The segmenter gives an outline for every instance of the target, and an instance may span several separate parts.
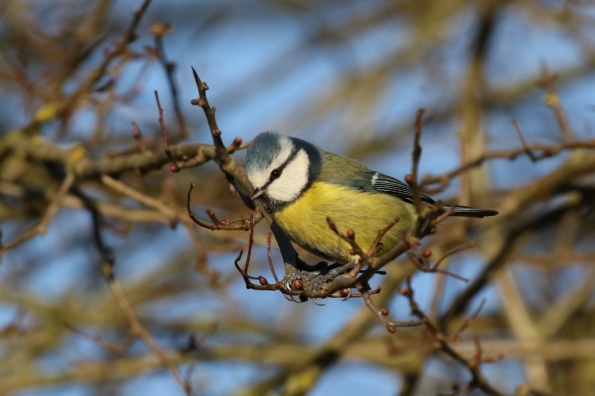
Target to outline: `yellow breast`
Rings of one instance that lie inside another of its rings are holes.
[[[369,249],[376,237],[379,230],[383,229],[395,218],[399,218],[399,222],[382,238],[383,252],[391,248],[401,240],[404,231],[409,231],[413,226],[416,218],[414,206],[387,194],[366,192],[322,182],[316,182],[293,203],[273,214],[273,219],[295,243],[314,254],[336,262],[345,263],[353,259],[349,253],[350,248],[346,242],[340,241],[337,235],[328,226],[326,218],[330,216],[343,233],[350,229],[355,231],[355,241],[365,250]]]

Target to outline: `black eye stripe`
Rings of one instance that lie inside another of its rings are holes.
[[[283,171],[288,164],[296,157],[300,150],[301,149],[294,149],[294,150],[283,164],[277,168],[272,171],[271,172],[269,179],[262,188],[265,189],[275,180],[280,177]]]
[[[285,168],[297,155],[299,151],[300,150],[294,150],[292,153],[283,164],[271,172],[271,177],[273,173],[273,172],[278,171],[278,176],[276,177],[279,177]]]

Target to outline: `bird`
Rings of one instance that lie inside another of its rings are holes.
[[[417,215],[410,186],[388,175],[371,170],[358,161],[326,151],[307,141],[268,130],[257,135],[248,148],[246,156],[246,174],[253,188],[252,202],[259,201],[261,210],[296,244],[318,257],[344,265],[358,258],[347,243],[340,243],[337,235],[328,225],[327,218],[331,218],[340,230],[353,230],[356,242],[365,252],[371,247],[379,232],[395,219],[396,223],[381,239],[382,248],[374,253],[379,255],[401,242],[404,236],[415,227]],[[451,215],[479,218],[498,214],[496,210],[478,209],[457,205]],[[419,192],[422,203],[432,206],[437,204],[429,195]],[[445,210],[449,210],[450,206],[444,205]]]

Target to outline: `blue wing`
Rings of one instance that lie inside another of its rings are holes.
[[[406,202],[413,204],[413,200],[412,196],[413,192],[410,186],[394,178],[379,172],[370,171],[366,173],[367,187],[363,190],[371,191],[375,191],[392,195],[401,199]],[[456,204],[453,216],[476,217],[494,216],[499,212],[492,210],[477,209]],[[421,201],[430,205],[436,204],[435,200],[420,191]],[[447,209],[452,207],[449,205],[443,205]]]
[[[412,196],[413,192],[410,186],[394,178],[379,172],[369,171],[366,175],[366,179],[369,180],[369,186],[370,190],[381,192],[395,196],[409,203],[413,203],[413,199]],[[430,197],[420,191],[420,197],[422,201],[431,204],[437,203]]]

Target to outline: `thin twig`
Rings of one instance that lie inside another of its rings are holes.
[[[407,287],[400,290],[400,293],[406,297],[410,304],[412,314],[421,319],[426,319],[425,323],[425,327],[435,349],[454,359],[467,367],[472,376],[467,386],[468,390],[479,389],[489,395],[498,396],[502,394],[490,384],[484,377],[481,372],[481,364],[485,363],[498,361],[500,358],[493,358],[483,359],[481,356],[481,349],[476,349],[476,353],[472,358],[467,359],[458,353],[449,343],[453,340],[457,340],[460,333],[455,335],[455,337],[441,333],[436,325],[431,322],[420,308],[414,297],[414,293],[411,287],[411,275],[407,279]],[[472,318],[461,326],[463,330],[472,322],[483,306],[483,302]],[[479,341],[480,340],[476,340],[476,347]]]
[[[566,142],[572,142],[576,140],[576,138],[571,128],[566,115],[562,107],[560,98],[556,88],[555,81],[556,83],[557,76],[550,73],[544,64],[541,69],[541,78],[539,82],[542,87],[546,90],[547,95],[545,101],[547,105],[551,108],[553,112],[561,132]]]
[[[271,255],[271,246],[272,232],[269,232],[267,236],[267,256],[270,269],[277,284],[278,282],[279,284],[279,280],[275,271]]]
[[[219,221],[214,213],[208,208],[206,212],[214,224],[207,224],[195,216],[191,209],[190,205],[191,193],[194,187],[194,183],[191,183],[188,190],[186,206],[188,214],[194,223],[204,228],[212,230],[242,230],[247,231],[251,229],[251,222],[257,223],[264,217],[259,213],[251,214],[251,220],[242,219],[229,222],[225,221],[226,222]]]
[[[155,44],[158,59],[163,68],[166,75],[172,99],[174,110],[180,129],[182,139],[183,138],[187,137],[188,133],[185,119],[181,110],[177,84],[174,77],[174,72],[176,67],[175,63],[167,60],[163,43],[163,36],[172,29],[170,24],[156,23],[151,26],[151,32],[153,33],[155,40]]]
[[[77,87],[77,89],[63,101],[61,101],[58,107],[53,111],[55,118],[63,116],[73,109],[82,96],[92,91],[95,85],[107,74],[107,70],[113,60],[124,54],[129,44],[133,42],[137,37],[136,30],[142,18],[145,14],[152,0],[144,0],[139,9],[133,13],[133,17],[128,27],[122,35],[121,39],[117,41],[111,50],[105,52],[102,61],[98,67],[91,68],[88,74]],[[37,117],[22,129],[23,133],[30,134],[36,130],[41,124],[48,120]]]
[[[355,241],[355,232],[350,229],[344,234],[340,230],[334,221],[329,217],[327,217],[327,223],[332,231],[338,236],[340,241],[342,240],[347,242],[351,247],[350,253],[355,256],[359,256],[359,258],[353,269],[346,275],[352,278],[355,278],[362,268],[369,260],[373,256],[382,250],[382,246],[381,241],[385,234],[399,222],[398,217],[392,221],[385,227],[381,230],[379,230],[377,236],[367,251],[364,251],[362,247]]]
[[[471,241],[452,249],[449,251],[443,254],[443,255],[435,264],[432,268],[438,268],[441,263],[447,258],[453,255],[470,249],[474,247],[475,243]]]
[[[390,333],[394,333],[398,327],[412,327],[421,325],[426,324],[427,318],[421,318],[418,320],[412,320],[403,322],[391,320],[386,317],[390,314],[390,310],[386,308],[378,309],[373,302],[370,296],[370,292],[362,292],[362,296],[364,300],[366,305],[386,327]]]
[[[451,180],[472,169],[481,165],[488,160],[497,159],[502,159],[513,160],[523,154],[528,155],[531,159],[539,160],[554,156],[563,151],[573,150],[581,148],[582,149],[595,150],[595,138],[582,141],[575,141],[554,145],[528,144],[522,147],[508,150],[498,150],[487,152],[477,158],[441,175],[435,176],[428,175],[422,179],[421,186],[430,186],[438,184],[438,186],[430,189],[426,188],[426,191],[430,193],[437,193],[442,191],[450,185]]]
[[[173,209],[158,200],[150,197],[146,194],[138,191],[118,180],[106,175],[100,177],[102,183],[116,191],[117,191],[126,196],[135,200],[140,203],[156,210],[161,213],[172,222],[176,223],[179,219],[179,214]]]
[[[412,172],[410,176],[405,178],[412,190],[412,199],[417,213],[421,214],[423,210],[422,202],[418,182],[418,174],[419,164],[422,152],[420,141],[423,129],[422,128],[422,119],[424,112],[424,108],[417,109],[415,124],[414,145],[412,153]]]
[[[160,103],[158,92],[156,89],[154,92],[158,108],[159,114],[159,122],[163,136],[165,144],[165,148],[164,150],[167,156],[170,160],[172,164],[171,169],[172,172],[177,172],[181,169],[179,163],[173,155],[171,149],[169,145],[167,132],[164,120],[163,113],[163,109]]]
[[[482,300],[479,306],[473,314],[462,323],[458,330],[456,330],[453,334],[457,337],[459,337],[461,333],[465,331],[474,320],[476,319],[483,308],[486,302],[486,299],[482,299]]]
[[[536,162],[539,158],[532,152],[528,146],[521,129],[516,119],[513,118],[512,121],[518,136],[521,142],[522,146],[525,150],[525,152],[532,162]]]
[[[207,84],[201,80],[194,68],[192,70],[199,95],[199,98],[191,100],[191,104],[199,106],[202,108],[208,123],[215,149],[215,161],[226,176],[228,182],[232,183],[236,189],[244,199],[244,203],[252,209],[254,204],[249,198],[253,192],[253,188],[247,176],[244,168],[238,165],[236,161],[231,157],[230,153],[242,147],[242,142],[240,138],[235,138],[231,146],[231,150],[224,145],[221,135],[221,131],[218,126],[215,114],[216,108],[211,106],[208,100],[206,92],[209,88]]]
[[[194,68],[192,68],[193,73],[199,94],[199,99],[192,99],[191,104],[200,106],[204,112],[210,129],[214,144],[220,154],[227,153],[221,137],[221,131],[218,126],[215,115],[216,108],[210,106],[206,93],[209,88],[206,82],[202,81],[196,72]]]
[[[0,244],[0,254],[16,247],[30,240],[39,235],[45,234],[51,220],[60,207],[67,193],[75,181],[75,177],[71,170],[68,170],[66,176],[55,194],[50,201],[42,217],[38,223],[30,228],[14,240],[6,244]]]
[[[68,323],[64,322],[64,326],[71,331],[83,337],[88,339],[100,348],[107,351],[111,353],[119,356],[125,353],[134,343],[138,339],[138,335],[132,333],[120,344],[115,344],[104,340],[100,337],[94,336],[89,335],[73,326]]]
[[[425,258],[419,256],[413,251],[407,251],[408,258],[411,263],[422,272],[431,273],[439,273],[443,275],[451,277],[468,283],[468,279],[459,275],[443,269],[438,268],[437,265],[430,266],[428,262]]]
[[[250,262],[253,245],[254,229],[254,224],[252,216],[250,222],[250,226],[249,243],[245,263],[243,268],[240,267],[239,262],[242,257],[243,251],[240,252],[234,263],[235,266],[242,276],[245,282],[247,289],[262,290],[274,291],[283,289],[281,283],[277,281],[275,284],[271,284],[262,276],[252,276],[248,275],[248,271]],[[258,280],[259,284],[252,283],[252,280]]]
[[[146,152],[147,148],[145,144],[140,130],[138,126],[135,122],[131,122],[133,135],[134,140],[136,141],[141,151],[142,152]]]

